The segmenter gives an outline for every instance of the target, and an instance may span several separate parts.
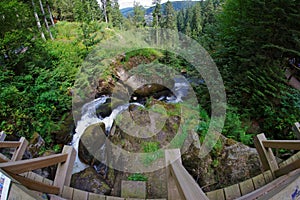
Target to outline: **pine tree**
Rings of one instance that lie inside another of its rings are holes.
[[[300,1],[287,1],[271,0],[267,3],[263,0],[241,1],[231,0],[227,0],[224,6],[223,13],[220,14],[219,21],[220,41],[223,46],[218,52],[219,65],[225,80],[229,102],[239,108],[241,113],[247,113],[250,119],[257,118],[265,118],[265,131],[276,133],[281,132],[290,125],[292,116],[298,116],[299,110],[293,108],[293,102],[289,105],[283,104],[285,98],[291,93],[290,89],[286,84],[284,72],[280,67],[283,61],[289,56],[300,56],[300,14],[299,10],[300,6]],[[277,116],[285,116],[285,113],[289,113],[286,117],[280,118]],[[266,127],[267,121],[272,125]],[[278,113],[273,116],[270,113]]]
[[[190,26],[191,25],[192,34],[192,38],[196,40],[199,40],[199,38],[202,32],[202,23],[201,8],[201,4],[199,1],[193,8],[193,13],[191,22]]]
[[[111,0],[101,0],[102,9],[105,22],[108,23],[111,21],[111,17],[112,7]]]
[[[164,14],[163,27],[169,29],[175,30],[176,26],[176,14],[172,4],[170,1],[168,1],[165,6]]]
[[[146,24],[144,16],[145,14],[144,8],[138,3],[135,2],[134,5],[134,11],[133,22],[136,28],[140,28],[145,26]]]
[[[177,21],[176,19],[177,23],[177,28],[179,32],[183,32],[184,30],[185,23],[184,22],[184,10],[182,10],[178,12],[177,17]]]
[[[120,12],[118,0],[114,0],[113,2],[112,13],[112,22],[114,27],[117,27],[121,29],[123,22],[123,17],[121,12]]]
[[[155,4],[155,7],[152,14],[153,18],[152,26],[155,27],[159,27],[161,24],[161,16],[162,18],[161,9],[161,0],[154,0],[153,3],[154,6]]]

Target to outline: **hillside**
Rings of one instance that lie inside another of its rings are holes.
[[[198,1],[174,1],[176,2],[172,2],[172,4],[174,8],[175,11],[179,11],[179,10],[187,8],[195,4]],[[133,7],[128,7],[130,8],[124,8],[120,10],[123,16],[128,17],[129,15],[133,15]],[[145,15],[148,15],[152,13],[154,9],[154,6],[153,6],[149,8],[144,8],[145,10]],[[166,3],[165,3],[163,4],[162,5],[162,11],[164,10]]]

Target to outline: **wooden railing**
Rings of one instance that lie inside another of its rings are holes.
[[[207,196],[206,196],[202,190],[193,178],[182,165],[181,158],[180,150],[178,149],[174,149],[165,151],[166,165],[167,180],[168,188],[168,199],[171,200],[208,200]]]
[[[296,159],[296,160],[280,168],[278,164],[271,148],[279,149],[300,150],[300,140],[267,140],[264,134],[263,133],[258,135],[254,138],[254,143],[259,154],[260,159],[263,166],[264,170],[271,170],[271,171],[275,177],[279,177],[299,168],[300,168],[300,159]]]
[[[71,180],[72,170],[76,155],[75,149],[70,146],[64,146],[62,153],[43,157],[36,158],[25,160],[21,160],[24,153],[28,144],[27,140],[23,137],[18,141],[3,141],[6,135],[0,134],[0,148],[17,148],[10,159],[1,154],[0,155],[0,168],[7,174],[26,187],[33,190],[42,192],[50,194],[59,194],[62,192],[62,188],[69,185]],[[58,164],[56,172],[55,178],[52,185],[33,180],[23,176],[22,174],[30,171],[54,165]]]
[[[6,137],[6,134],[3,132],[1,132],[0,135],[0,148],[15,148],[15,150],[10,160],[9,158],[8,158],[2,154],[0,154],[0,163],[5,162],[12,161],[21,160],[24,153],[28,144],[28,141],[23,137],[21,137],[19,141],[4,141]]]

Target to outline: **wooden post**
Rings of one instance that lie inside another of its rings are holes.
[[[60,195],[62,192],[62,190],[64,186],[69,186],[70,184],[72,173],[73,165],[76,157],[76,153],[75,149],[71,146],[69,146],[65,145],[62,152],[64,154],[68,154],[68,156],[65,162],[58,165],[53,185],[59,187],[60,189]]]
[[[298,122],[296,122],[292,128],[292,129],[294,132],[296,136],[296,138],[300,140],[300,123]]]
[[[168,199],[173,199],[200,200],[208,200],[208,198],[204,193],[200,187],[193,178],[187,171],[182,164],[180,151],[179,149],[175,149],[173,150],[166,150],[165,153],[167,167],[168,171],[167,170],[168,192]]]
[[[263,133],[254,137],[254,143],[259,155],[264,170],[268,170],[270,169],[273,174],[274,172],[274,171],[278,169],[278,165],[277,163],[274,155],[271,148],[265,148],[262,142],[267,140],[264,134]]]
[[[11,161],[14,161],[21,160],[28,145],[28,141],[24,138],[26,137],[21,137],[19,141],[20,143],[19,147],[16,149],[11,159]]]
[[[1,131],[0,134],[0,141],[4,141],[6,137],[6,135],[4,131]]]
[[[168,198],[170,200],[181,200],[183,199],[181,196],[177,187],[175,179],[172,176],[170,167],[171,163],[178,159],[181,164],[181,154],[179,149],[173,149],[171,150],[165,150],[166,169],[167,182]]]

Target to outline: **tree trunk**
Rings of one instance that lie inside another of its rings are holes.
[[[42,2],[43,1],[39,0],[40,7],[44,20],[45,25],[51,39],[52,41],[53,39],[53,37],[48,24],[47,17],[46,17]]]
[[[34,11],[34,15],[37,23],[38,29],[40,31],[42,39],[45,41],[46,41],[45,35],[44,35],[40,21],[38,15],[36,11],[34,0],[31,1]]]
[[[48,4],[48,0],[46,3],[48,11],[50,18],[52,26],[56,26],[55,25],[52,14],[49,3]]]

